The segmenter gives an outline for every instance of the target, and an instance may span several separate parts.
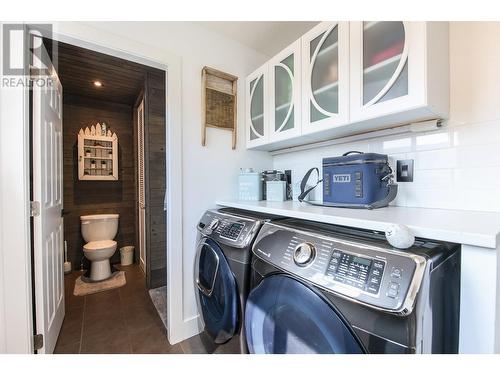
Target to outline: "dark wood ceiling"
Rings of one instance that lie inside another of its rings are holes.
[[[91,99],[133,105],[144,86],[146,71],[156,69],[112,56],[61,42],[54,42],[50,40],[45,40],[45,45],[56,66],[63,88],[64,95],[76,95],[86,97]],[[101,81],[102,87],[96,87],[93,81]],[[58,47],[53,48],[52,42]]]

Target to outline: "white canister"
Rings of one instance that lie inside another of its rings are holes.
[[[255,171],[251,168],[247,169],[242,169],[238,178],[238,190],[239,200],[250,201],[258,201],[262,200],[262,187],[261,174]]]
[[[266,200],[269,201],[275,201],[282,202],[286,200],[286,181],[267,181],[266,186]]]

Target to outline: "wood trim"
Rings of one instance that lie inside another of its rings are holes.
[[[136,220],[135,243],[137,244],[136,248],[139,248],[139,200],[138,196],[139,192],[138,181],[138,139],[137,135],[138,131],[138,126],[137,109],[143,100],[144,96],[145,88],[142,88],[134,104],[133,109],[133,129],[134,139],[133,143],[134,153],[134,170],[135,202],[135,208],[134,212]],[[139,255],[139,251],[135,251],[134,261],[138,262],[140,257]],[[144,80],[144,86],[146,81]]]
[[[166,115],[164,103],[166,98],[165,71],[149,71],[146,76],[144,99],[144,123],[145,183],[146,249],[146,279],[148,288],[154,288],[166,285],[166,276],[152,270],[165,269],[167,267],[165,246],[154,246],[159,243],[166,244],[167,235],[166,230],[166,215],[163,204],[166,187]]]
[[[238,80],[238,77],[234,75],[229,74],[216,69],[205,66],[204,65],[203,72],[204,72],[230,81],[234,81]]]
[[[202,121],[203,125],[201,130],[202,134],[202,138],[201,143],[203,147],[206,146],[206,127],[212,125],[208,125],[206,121],[206,79],[207,69],[205,66],[202,70],[202,94],[201,101]]]

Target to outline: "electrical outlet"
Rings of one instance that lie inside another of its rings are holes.
[[[410,159],[406,160],[397,160],[397,182],[413,182],[414,163],[414,159]]]

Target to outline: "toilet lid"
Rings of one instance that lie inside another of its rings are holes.
[[[92,241],[88,243],[83,246],[84,250],[96,250],[108,248],[112,247],[116,247],[117,243],[116,241],[110,240],[103,240],[99,241]]]

